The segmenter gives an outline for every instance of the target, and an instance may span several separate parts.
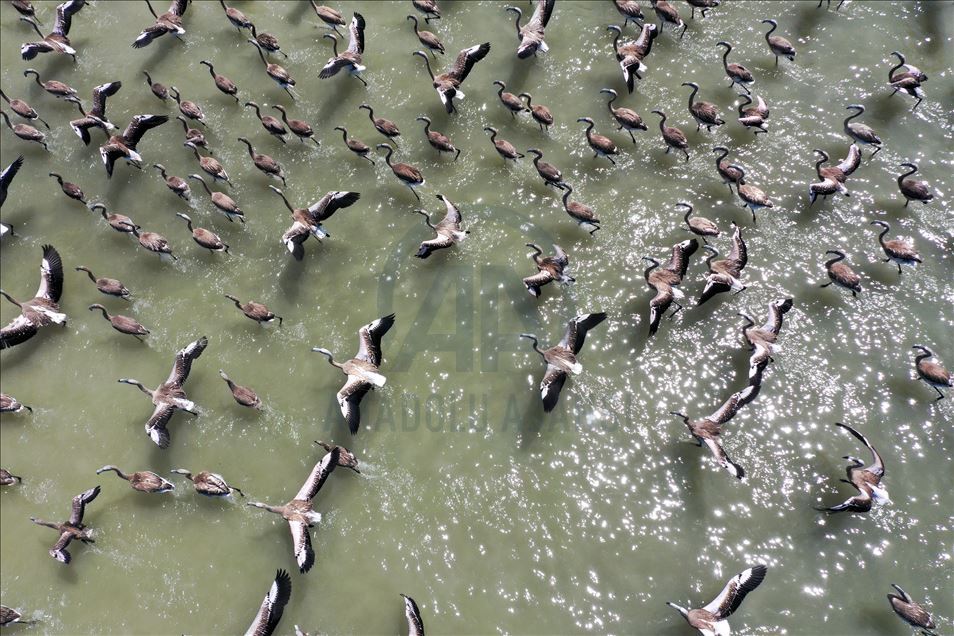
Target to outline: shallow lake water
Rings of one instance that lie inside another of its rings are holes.
[[[895,582],[932,609],[942,634],[954,632],[954,392],[943,401],[914,375],[912,344],[925,344],[954,367],[954,270],[950,167],[954,161],[954,4],[848,1],[838,13],[810,2],[729,2],[692,21],[687,3],[674,3],[690,25],[682,40],[665,27],[632,96],[626,92],[605,26],[622,23],[611,3],[559,1],[547,32],[548,54],[518,61],[512,17],[499,2],[440,2],[444,19],[427,25],[448,47],[433,67],[443,71],[460,49],[489,40],[492,52],[468,76],[458,114],[446,115],[415,51],[410,2],[348,2],[334,6],[366,17],[366,87],[345,75],[318,80],[331,48],[307,2],[235,2],[261,29],[276,34],[290,59],[276,58],[298,80],[296,102],[266,76],[257,54],[214,2],[192,2],[182,43],[166,35],[140,51],[128,46],[153,19],[143,2],[99,2],[74,16],[70,37],[79,61],[49,54],[23,62],[18,45],[35,37],[7,2],[0,11],[0,84],[7,95],[28,100],[52,126],[49,154],[0,130],[2,165],[27,157],[1,213],[19,234],[1,246],[2,288],[21,300],[34,293],[42,244],[58,248],[67,272],[61,307],[71,321],[2,353],[2,389],[35,409],[1,416],[0,464],[25,480],[0,492],[0,591],[3,603],[43,622],[10,633],[234,634],[247,628],[278,567],[291,571],[293,590],[278,633],[405,633],[401,593],[415,597],[430,633],[693,633],[666,601],[700,607],[747,564],[766,563],[769,576],[730,620],[738,634],[910,634],[884,599]],[[194,183],[191,204],[168,191],[151,163],[184,177],[198,168],[175,119],[144,136],[142,172],[120,162],[108,180],[97,153],[101,130],[86,148],[66,124],[77,112],[21,75],[28,66],[77,88],[87,107],[93,86],[120,79],[124,87],[108,103],[108,117],[122,127],[135,113],[177,114],[174,101],[160,102],[145,85],[142,70],[205,108],[208,142],[231,176],[248,223],[229,223]],[[684,199],[725,231],[712,244],[727,252],[730,222],[741,224],[749,249],[745,292],[695,307],[706,269],[700,249],[685,277],[686,308],[647,339],[649,291],[643,279],[644,255],[663,259],[672,245],[690,237],[674,204]],[[318,560],[309,574],[298,574],[285,521],[236,501],[201,499],[171,468],[218,471],[254,499],[279,504],[293,496],[320,455],[315,439],[344,443],[360,457],[362,474],[336,470],[314,502],[324,520],[311,532]],[[746,384],[748,353],[739,340],[740,310],[763,317],[770,300],[794,297],[760,395],[725,427],[724,446],[748,476],[739,482],[720,469],[669,411],[704,417]],[[334,399],[344,377],[310,347],[326,347],[343,359],[356,352],[358,327],[393,311],[398,321],[383,342],[386,386],[364,398],[360,431],[351,438]],[[278,240],[291,221],[270,180],[252,166],[239,135],[284,165],[290,202],[308,205],[330,190],[360,191],[360,200],[325,223],[330,239],[306,242],[304,261],[295,262]],[[174,415],[171,447],[160,451],[142,432],[153,406],[123,376],[154,387],[166,377],[176,351],[203,334],[210,340],[185,387],[202,416]],[[850,103],[861,103],[885,147],[848,178],[851,195],[807,205],[816,147],[841,160],[849,145],[841,126]],[[579,356],[585,371],[568,381],[555,412],[544,414],[537,389],[544,365],[518,333],[532,332],[554,345],[570,316],[607,311]],[[865,515],[826,516],[811,507],[847,498],[842,455],[868,456],[836,421],[861,429],[884,456],[892,502]],[[593,237],[575,224],[526,159],[504,163],[481,128],[490,124],[521,150],[539,147],[603,223]],[[420,205],[378,157],[374,166],[346,150],[336,125],[371,145],[384,140],[358,106],[365,101],[402,129],[395,160],[416,164],[426,176]],[[202,59],[239,84],[241,99],[283,106],[314,125],[321,147],[267,136],[252,112],[216,90]],[[166,264],[58,190],[50,170],[170,241],[180,260]],[[769,134],[755,136],[735,121],[736,90],[728,87],[716,42],[724,38],[757,79],[753,90],[770,104]],[[72,496],[98,483],[103,493],[86,510],[96,545],[73,545],[69,567],[46,555],[56,536],[28,518],[63,520]],[[776,204],[753,221],[716,174],[711,147],[722,144]],[[442,214],[439,192],[460,206],[469,238],[422,261],[412,255],[431,234],[414,208]],[[566,249],[576,283],[529,297],[519,279],[534,273],[527,242]],[[876,218],[914,241],[925,262],[899,276],[877,246]],[[930,76],[921,107],[885,87],[894,49]],[[495,95],[494,79],[552,109],[556,124],[546,133],[524,114],[514,120]],[[860,296],[825,287],[824,250],[842,248],[864,280]],[[729,123],[710,133],[692,126],[684,81],[696,81]],[[931,204],[904,206],[895,181],[904,161],[915,161],[937,196]],[[607,113],[602,87],[612,87],[650,126],[633,144]],[[170,495],[145,495],[98,467],[160,472],[178,486]],[[117,333],[86,307],[94,301],[138,319],[152,331],[145,344]],[[662,109],[688,136],[691,161],[666,153],[652,109]],[[586,146],[581,116],[589,116],[622,150],[615,167]],[[799,55],[776,66],[763,38],[762,18],[775,18]],[[425,113],[463,151],[456,162],[429,147],[416,117]],[[178,211],[229,242],[231,254],[210,254],[193,244]],[[134,293],[130,304],[100,295],[76,265],[122,280]],[[264,302],[285,321],[262,327],[242,316],[222,294]],[[236,405],[217,370],[258,391],[266,406],[258,413]],[[55,3],[35,2],[48,30]],[[0,301],[2,324],[17,316],[14,305]]]

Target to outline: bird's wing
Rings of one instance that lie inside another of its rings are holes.
[[[63,283],[63,265],[59,254],[55,248],[50,245],[43,245],[43,256],[41,262],[41,276],[39,285],[35,296],[44,298],[58,304],[62,293]]]
[[[484,58],[489,53],[491,45],[488,41],[481,44],[472,46],[460,52],[449,74],[456,79],[459,83],[464,81],[476,63]]]
[[[747,263],[747,246],[742,236],[740,227],[737,225],[733,237],[733,244],[728,256],[727,259],[737,262],[740,270],[744,268]]]
[[[405,605],[405,612],[408,628],[408,636],[424,636],[424,628],[419,608],[413,598],[402,594]]]
[[[168,11],[180,17],[184,15],[188,7],[190,0],[173,0]]]
[[[555,256],[554,254],[553,260],[559,267],[565,268],[569,264],[569,260],[568,256],[561,246],[554,244]]]
[[[255,618],[246,632],[246,636],[269,636],[273,633],[281,618],[285,605],[289,602],[291,591],[291,579],[285,570],[279,569],[271,586]]]
[[[360,360],[364,360],[376,366],[380,366],[382,358],[381,345],[381,338],[393,327],[395,320],[395,314],[392,313],[376,320],[362,327],[358,332],[359,340],[359,348],[355,357]]]
[[[671,256],[668,262],[663,268],[679,275],[680,277],[685,276],[688,266],[689,258],[698,248],[698,243],[694,238],[681,242],[673,246]]]
[[[365,20],[360,13],[355,12],[349,27],[349,32],[350,36],[349,45],[347,50],[352,53],[363,54],[365,43],[364,33],[365,25]]]
[[[530,20],[524,27],[532,30],[539,30],[546,27],[551,16],[555,4],[555,0],[539,0]]]
[[[198,339],[177,352],[173,367],[165,383],[180,389],[187,379],[191,369],[192,362],[200,356],[209,343],[207,337],[203,336]]]
[[[167,425],[175,411],[175,407],[169,404],[161,404],[156,406],[153,413],[145,425],[145,430],[148,436],[161,448],[166,448],[170,445],[171,437]]]
[[[769,306],[767,321],[763,325],[761,329],[769,331],[777,336],[781,328],[784,315],[790,310],[793,305],[793,300],[790,298],[784,298],[772,302]]]
[[[336,447],[316,463],[306,480],[294,498],[298,500],[309,501],[314,498],[321,488],[328,477],[337,465],[341,450]]]
[[[860,164],[861,155],[860,148],[855,144],[851,144],[846,158],[841,161],[837,166],[846,176],[852,174],[857,169]]]
[[[0,186],[5,194],[8,187],[13,180],[17,173],[23,165],[24,161],[24,157],[20,155],[0,173]]]
[[[52,33],[65,37],[68,35],[71,25],[71,17],[82,9],[85,4],[85,0],[70,0],[57,6],[56,11],[56,17]]]
[[[123,138],[129,146],[135,148],[146,132],[167,122],[169,118],[165,115],[147,115],[138,115],[134,117],[126,128],[123,134]]]
[[[315,556],[308,527],[307,524],[299,520],[289,520],[289,526],[293,541],[293,552],[301,573],[308,572],[314,564]]]
[[[71,513],[69,518],[69,522],[74,525],[82,523],[83,518],[85,511],[85,506],[93,501],[100,493],[100,486],[97,486],[75,496],[72,501]]]
[[[540,385],[541,396],[545,412],[549,412],[554,409],[559,399],[560,393],[567,377],[567,372],[551,364],[548,364],[543,378]]]
[[[340,209],[346,208],[352,205],[360,198],[360,194],[356,192],[340,191],[332,191],[327,193],[315,203],[308,207],[308,211],[312,218],[317,224],[331,217],[334,213]]]
[[[304,253],[303,243],[308,239],[311,234],[311,227],[296,221],[282,236],[282,241],[296,260],[302,260]]]
[[[71,555],[66,549],[74,537],[71,532],[62,532],[56,542],[49,551],[49,554],[56,560],[65,564],[69,564],[71,561]]]
[[[344,57],[339,56],[329,59],[329,60],[319,73],[319,78],[326,79],[332,77],[344,68],[351,65],[352,61]]]
[[[559,344],[567,349],[571,350],[574,354],[578,354],[582,348],[585,338],[587,332],[591,329],[598,325],[606,319],[606,314],[602,312],[589,314],[580,314],[569,321],[564,335]]]
[[[360,425],[360,401],[364,396],[372,387],[371,383],[350,376],[345,384],[337,394],[337,398],[342,414],[347,422],[352,435],[356,434]]]
[[[744,471],[730,460],[724,449],[720,440],[718,437],[706,437],[703,441],[709,449],[719,465],[736,478],[741,479],[744,475]]]
[[[28,319],[25,315],[21,313],[12,321],[0,330],[0,349],[6,349],[22,343],[33,337],[38,331],[38,326]]]
[[[444,217],[438,225],[451,224],[458,226],[462,221],[462,216],[458,207],[446,197],[441,198],[445,204],[446,212]]]
[[[121,81],[115,81],[97,86],[93,90],[93,107],[89,114],[99,118],[105,118],[106,103],[106,99],[118,92],[122,85]]]
[[[766,566],[759,564],[743,571],[730,579],[718,596],[702,609],[716,615],[719,620],[725,620],[737,609],[747,594],[757,588],[764,580],[767,570]]]
[[[881,478],[884,474],[884,463],[879,453],[870,443],[865,436],[853,428],[840,422],[835,425],[843,428],[849,432],[866,446],[872,454],[873,460],[872,464],[863,469],[874,474]]]
[[[156,38],[163,35],[168,32],[164,27],[157,24],[153,24],[142,31],[141,32],[134,41],[132,45],[133,48],[143,48],[147,46]]]

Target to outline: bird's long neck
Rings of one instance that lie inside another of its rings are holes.
[[[917,172],[918,168],[911,168],[910,171],[902,174],[898,177],[897,182],[899,186],[900,187],[905,178]]]
[[[205,65],[208,67],[210,74],[214,79],[216,76],[216,75],[214,71],[213,65],[209,64]]]
[[[699,89],[698,86],[691,86],[691,92],[688,99],[688,105],[690,109],[691,109],[696,95]]]
[[[777,28],[777,24],[773,23],[770,23],[771,27],[765,34],[765,38],[768,43],[769,41],[769,37]]]
[[[816,163],[816,172],[819,178],[823,178],[820,170],[821,165],[829,159],[827,155],[822,154],[819,159]]]
[[[385,159],[388,166],[392,166],[391,158],[393,153],[393,149],[389,146],[386,152]]]
[[[140,382],[137,381],[127,382],[127,383],[138,387],[140,391],[147,395],[151,398],[153,397],[153,391],[147,388]]]
[[[341,130],[343,141],[347,144],[348,139],[347,136],[347,131],[346,129],[342,127]]]
[[[35,79],[35,81],[39,86],[43,87],[43,85],[40,79],[40,74],[35,71],[31,71],[29,70],[24,73],[28,75],[33,75]]]
[[[283,192],[279,191],[276,191],[279,195],[283,201],[286,207],[289,211],[294,213],[294,208],[292,207],[290,203],[285,196]]]
[[[425,56],[420,56],[424,60],[426,67],[427,70],[433,82],[435,76],[434,75],[430,66],[429,59]]]
[[[191,219],[187,217],[187,218],[182,219],[187,222],[187,226],[189,230],[189,231],[193,231],[193,223]]]
[[[531,256],[531,257],[535,262],[539,262],[539,258],[541,254],[542,256],[542,251],[539,247],[535,245],[531,245],[530,247],[534,250],[534,252]]]
[[[860,116],[864,112],[857,109],[852,109],[856,111],[844,119],[844,126],[847,130],[848,125],[851,120]]]
[[[21,303],[16,300],[11,296],[4,291],[0,289],[0,294],[4,297],[10,302],[18,307],[22,307]]]
[[[102,472],[112,471],[116,473],[120,477],[125,480],[129,481],[130,477],[123,472],[117,467],[113,466],[107,466],[102,469]]]
[[[498,84],[498,90],[497,92],[498,96],[502,98],[502,94],[505,90],[505,86],[502,84]]]
[[[615,115],[615,110],[613,106],[613,104],[616,100],[618,96],[618,95],[614,94],[610,94],[611,96],[607,103],[607,106],[610,113]]]
[[[76,269],[80,271],[84,271],[87,275],[90,280],[95,283],[96,279],[92,272],[88,268],[84,267],[77,267]]]
[[[209,187],[207,183],[204,180],[200,179],[199,181],[209,196],[212,196],[212,192]],[[198,157],[198,153],[196,152],[197,157]]]
[[[721,164],[722,162],[728,154],[728,149],[723,149],[725,150],[721,150],[722,154],[717,155],[715,160],[717,168],[721,168]]]
[[[247,147],[249,156],[254,159],[255,155],[253,148],[250,142],[246,141],[242,141]]]
[[[714,249],[708,250],[710,254],[705,261],[708,268],[711,272],[712,267],[711,266],[712,261],[719,256],[719,252]],[[688,218],[688,213],[687,216]]]
[[[916,355],[915,360],[916,364],[925,359],[932,357],[933,354],[929,351],[924,351],[926,350],[919,349],[920,352]]]
[[[590,139],[592,135],[592,130],[594,127],[595,123],[591,121],[587,123],[586,133],[587,139]]]
[[[518,37],[520,37],[520,20],[522,16],[522,12],[518,10],[514,11],[515,17],[514,22]]]
[[[426,134],[429,134],[430,130],[431,122],[430,120],[424,120],[424,129]]]
[[[544,356],[544,352],[539,348],[538,343],[538,339],[534,336],[523,336],[527,339],[531,341],[531,345],[534,351],[535,351],[542,356]]]
[[[9,104],[10,104],[10,100],[1,89],[0,91],[0,98],[1,98]]]
[[[8,117],[6,113],[0,110],[0,114],[8,127],[12,130],[13,128]]]
[[[275,507],[264,503],[258,502],[249,502],[247,505],[265,510],[272,513],[278,514],[282,514],[285,512],[279,507]]]
[[[35,524],[54,529],[59,530],[59,525],[46,521],[34,518],[31,518],[31,521]]]
[[[667,118],[668,117],[664,114],[660,115],[661,119],[660,118],[659,125],[660,131],[664,132],[665,130],[665,126],[664,124]]]
[[[743,99],[746,101],[740,103],[738,109],[739,115],[742,116],[744,115],[744,108],[752,103],[751,97],[747,95],[743,95]]]
[[[338,56],[337,47],[337,38],[331,37],[333,38],[327,38],[332,41],[333,51],[333,56],[336,57]]]
[[[894,72],[901,68],[905,63],[904,57],[900,55],[896,55],[899,61],[897,65],[893,67],[889,70],[889,82],[893,81],[894,77]]]
[[[263,52],[261,46],[256,43],[255,45],[259,53],[261,59],[266,67],[266,69],[269,65],[269,64],[265,57]],[[223,4],[224,6],[224,1]]]
[[[164,167],[157,167],[163,179],[167,179],[167,175],[166,171]]]
[[[686,212],[684,216],[684,222],[688,224],[689,222],[689,218],[693,211],[693,207],[688,207]]]
[[[879,243],[883,246],[885,242],[884,239],[885,235],[889,232],[889,228],[888,227],[884,227],[879,235]]]
[[[652,261],[650,266],[644,271],[644,276],[647,281],[649,280],[649,276],[651,272],[659,266],[659,262],[655,261]]]
[[[436,229],[434,225],[433,225],[431,221],[428,213],[422,210],[416,210],[417,213],[422,215],[423,216],[428,227],[432,229]]]
[[[89,307],[92,309],[96,309],[100,310],[105,320],[110,320],[110,317],[105,307],[101,305],[96,304]]]
[[[614,51],[615,51],[619,58],[619,44],[618,44],[622,34],[621,30],[616,30],[615,32],[616,34],[613,40]]]
[[[728,68],[728,64],[727,59],[728,55],[731,50],[731,47],[724,47],[725,51],[723,55],[723,64],[725,69],[727,70]]]
[[[369,119],[373,124],[374,122],[373,109],[371,109],[370,107],[366,109],[368,113]]]
[[[154,18],[158,20],[158,16],[154,10],[149,0],[145,0],[148,8],[150,12],[154,17]]]
[[[288,125],[287,113],[286,112],[284,108],[280,109],[278,109],[281,114],[282,119],[285,124]]]
[[[233,302],[237,308],[242,309],[242,307],[240,301],[236,298],[232,296],[226,296],[226,298],[227,298]]]
[[[845,260],[846,256],[843,254],[836,254],[834,257],[825,262],[826,267],[829,267],[835,263]]]
[[[329,353],[323,353],[328,360],[329,364],[339,369],[343,370],[343,365],[334,360],[333,355]]]

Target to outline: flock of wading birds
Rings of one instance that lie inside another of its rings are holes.
[[[764,372],[779,349],[776,343],[791,297],[771,302],[764,325],[745,313],[742,334],[752,351],[747,387],[731,395],[713,414],[697,420],[676,412],[700,446],[707,446],[718,463],[735,478],[745,477],[744,469],[729,458],[721,443],[721,427],[759,394]],[[147,131],[167,123],[168,115],[135,115],[121,135],[106,115],[106,103],[123,85],[113,80],[93,89],[92,108],[87,112],[76,90],[59,81],[43,81],[35,69],[24,70],[48,94],[75,104],[82,116],[68,124],[87,146],[96,128],[108,135],[99,152],[109,177],[118,158],[142,170],[138,146]],[[648,68],[643,62],[667,23],[683,36],[688,27],[675,6],[663,0],[650,0],[659,25],[647,21],[637,1],[613,0],[624,26],[611,25],[614,52],[629,93]],[[295,559],[302,574],[315,564],[309,529],[321,520],[311,502],[336,466],[358,471],[358,457],[344,447],[318,442],[326,451],[296,495],[284,505],[248,504],[280,515],[289,523]],[[347,377],[336,397],[352,434],[360,428],[360,399],[375,387],[383,386],[381,340],[396,321],[392,313],[359,328],[357,355],[342,363],[327,349],[314,347]],[[29,341],[44,326],[67,323],[58,305],[64,285],[63,264],[55,247],[43,246],[40,286],[32,299],[21,302],[0,290],[22,313],[0,331],[0,349]],[[138,387],[156,406],[144,429],[161,449],[170,446],[168,423],[177,409],[199,415],[183,388],[193,363],[209,345],[204,336],[177,352],[169,377],[154,390],[131,378],[118,380]],[[559,344],[542,350],[535,335],[522,334],[547,363],[540,389],[545,412],[554,409],[567,376],[583,370],[577,358],[587,333],[606,319],[605,313],[585,313],[571,319]],[[722,233],[713,221],[694,215],[690,203],[680,202],[688,230],[702,238],[709,271],[699,305],[720,293],[744,291],[741,273],[748,260],[741,228],[733,224],[732,249],[725,260],[706,240]],[[362,82],[366,19],[355,12],[348,23],[339,11],[310,2],[317,16],[334,31],[322,36],[332,41],[333,55],[318,74],[324,80],[344,71]],[[874,147],[873,158],[883,144],[871,127],[852,121],[866,110],[854,103],[842,129],[852,141],[844,161],[823,167],[830,157],[821,150],[815,167],[819,181],[809,185],[810,202],[839,192],[847,196],[846,180],[861,164],[860,144]],[[712,602],[696,610],[670,604],[703,634],[729,634],[727,619],[763,580],[768,569],[760,563],[734,576]],[[650,336],[671,306],[682,310],[680,285],[699,242],[692,238],[676,244],[666,265],[647,256],[646,283],[656,293],[650,303]],[[303,259],[305,240],[330,237],[321,222],[360,199],[357,192],[332,191],[307,208],[295,208],[278,188],[271,186],[291,212],[293,223],[280,239],[295,259]],[[872,463],[848,455],[847,481],[859,492],[843,503],[818,510],[868,512],[874,503],[889,502],[881,456],[864,435],[848,425],[837,423],[870,451]],[[227,172],[213,155],[203,132],[191,124],[206,125],[203,108],[144,74],[151,92],[160,100],[175,99],[186,142],[206,176],[233,186]],[[36,11],[28,1],[9,2],[42,39],[21,46],[24,61],[45,52],[77,56],[68,36],[73,19],[87,3],[73,0],[57,5],[53,30],[44,37]],[[453,113],[467,74],[491,51],[489,42],[463,49],[447,72],[434,76],[426,51],[418,50],[446,112]],[[176,258],[167,239],[98,203],[88,202],[81,188],[50,171],[66,195],[98,211],[114,230],[134,235],[142,247],[165,258]],[[93,543],[92,531],[83,522],[85,508],[101,491],[99,485],[74,497],[67,522],[32,521],[59,533],[49,555],[63,563],[71,563],[70,542]],[[246,15],[221,1],[227,21],[240,32],[246,28],[268,75],[295,100],[293,76],[266,56],[283,53],[275,35],[259,31]],[[768,132],[769,109],[763,98],[751,99],[752,72],[727,60],[733,46],[722,40],[722,65],[731,85],[743,89],[738,121],[758,134]],[[520,60],[548,51],[544,31],[555,9],[555,0],[537,0],[531,18],[521,26],[521,8],[505,7],[514,13]],[[568,199],[573,190],[556,167],[542,160],[541,150],[527,149],[544,184],[562,190],[565,212],[592,235],[601,227],[592,208]],[[459,207],[439,193],[447,213],[435,226],[425,210],[416,210],[437,236],[422,242],[416,256],[423,259],[466,238]],[[536,298],[549,282],[570,283],[568,254],[558,245],[549,257],[536,244],[528,244],[538,272],[522,280],[528,292]],[[774,206],[764,191],[746,182],[743,168],[726,160],[728,148],[715,146],[717,174],[752,212]],[[275,630],[291,592],[291,578],[280,569],[249,630],[249,634],[270,634]],[[131,44],[138,49],[165,35],[183,36],[189,0],[177,0],[159,16],[145,0],[155,19]],[[310,123],[289,118],[283,105],[273,106],[282,119],[262,113],[258,103],[247,101],[267,132],[284,143],[288,132],[319,145]],[[922,102],[927,76],[894,51],[898,63],[888,71],[888,87]],[[554,123],[553,113],[524,92],[514,96],[497,80],[499,101],[514,117],[527,111],[542,130]],[[217,473],[176,469],[200,494],[213,497],[245,496]],[[944,398],[941,388],[953,386],[951,374],[935,361],[929,348],[916,345],[915,371]],[[874,221],[887,262],[910,266],[922,261],[910,241],[884,238],[891,228],[882,221]],[[898,594],[887,595],[893,609],[902,619],[926,632],[935,627],[929,613],[895,584]],[[110,464],[95,472],[112,471],[142,493],[163,493],[175,489],[171,482],[150,471],[127,473]],[[860,278],[845,262],[845,252],[831,249],[825,265],[831,282],[856,294],[861,291]],[[684,82],[690,90],[688,110],[698,128],[725,125],[715,104],[696,100],[699,84]],[[897,185],[905,201],[930,202],[934,197],[927,183],[910,178],[918,166],[905,162]],[[396,177],[420,200],[415,189],[425,183],[423,173],[411,164],[391,162],[394,145],[377,144]],[[629,133],[648,130],[637,112],[614,104],[619,94],[607,88],[609,112],[619,129]],[[583,116],[586,140],[596,155],[614,163],[620,148],[609,138],[593,132],[595,120]],[[227,218],[246,222],[241,208],[229,195],[211,190],[201,174],[190,174]],[[133,318],[111,313],[100,303],[91,304],[117,331],[142,339],[150,331]],[[665,146],[689,156],[687,138],[679,128],[666,125],[667,114],[655,109]],[[230,247],[212,231],[194,227],[190,216],[178,212],[198,245],[215,253]],[[285,184],[285,173],[275,158],[256,152],[248,138],[241,137],[256,168]],[[766,42],[773,56],[796,60],[792,43],[775,34],[778,22],[767,18]],[[282,319],[262,304],[227,296],[245,316],[262,324]],[[78,266],[103,294],[129,300],[132,293],[117,279],[96,277],[89,268]],[[421,29],[418,16],[407,16],[421,45],[435,58],[446,51],[437,34]],[[238,404],[258,410],[262,402],[251,388],[239,385],[219,371]],[[447,136],[431,129],[431,119],[420,116],[428,142],[440,153],[461,154]],[[376,131],[397,144],[398,126],[362,103]],[[170,190],[187,201],[191,196],[189,182],[153,163]],[[1,115],[16,137],[46,146],[44,133],[27,124],[12,125],[6,112]],[[219,91],[241,103],[237,84],[216,72],[211,62],[202,59]],[[49,126],[27,102],[0,94],[17,116]],[[525,155],[487,126],[494,149],[505,159],[517,161]],[[416,601],[404,595],[409,634],[423,634],[423,622]],[[339,127],[348,150],[374,164],[370,147]],[[412,0],[427,24],[442,17],[435,0]],[[2,198],[25,162],[22,155],[2,172]],[[3,393],[1,411],[16,413],[33,409]],[[2,605],[0,625],[26,622],[18,611]],[[703,18],[720,0],[686,0]],[[621,42],[624,27],[632,20],[640,30],[637,38]],[[348,49],[338,53],[338,26],[348,27]],[[21,483],[21,477],[0,468],[0,485]],[[3,235],[16,236],[11,225],[2,224]]]

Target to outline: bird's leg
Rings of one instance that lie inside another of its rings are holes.
[[[821,288],[825,288],[831,285],[833,283],[831,282],[827,282],[829,283],[821,284],[820,286]]]
[[[359,76],[361,75],[354,74],[351,76],[360,81],[361,81],[367,88],[368,84],[364,79]]]
[[[938,394],[940,396],[934,400],[939,402],[939,400],[944,399],[945,395],[940,390],[938,387],[932,385],[932,386]]]

